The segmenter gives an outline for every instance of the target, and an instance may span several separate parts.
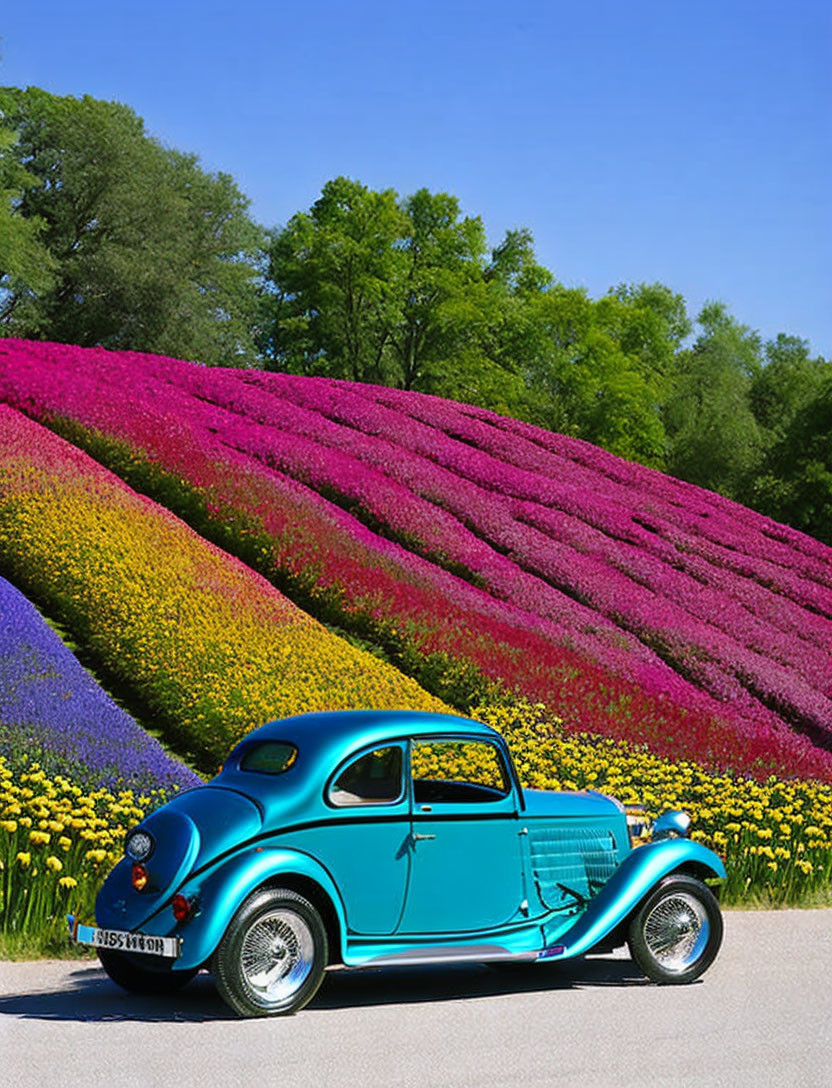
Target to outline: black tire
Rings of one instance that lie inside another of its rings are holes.
[[[716,957],[722,942],[723,924],[719,905],[708,887],[696,878],[681,874],[665,877],[643,902],[629,923],[628,944],[632,958],[650,980],[663,984],[683,984],[691,982],[702,975]]]
[[[112,981],[124,989],[136,994],[163,994],[176,992],[189,982],[197,973],[197,969],[189,970],[176,970],[166,969],[154,970],[137,962],[138,957],[117,950],[97,948],[97,955],[104,969]]]
[[[241,906],[230,923],[212,959],[212,969],[218,993],[238,1015],[249,1017],[293,1014],[308,1003],[317,991],[323,979],[328,953],[326,931],[319,915],[313,905],[296,892],[281,888],[263,888],[253,893]]]

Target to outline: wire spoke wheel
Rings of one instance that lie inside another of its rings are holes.
[[[646,918],[644,924],[644,937],[647,947],[667,971],[684,971],[700,957],[708,941],[710,928],[705,908],[697,898],[686,893],[674,893],[660,900]]]
[[[721,945],[723,926],[719,905],[708,887],[696,878],[680,874],[663,879],[630,919],[628,942],[632,957],[648,978],[661,983],[688,983],[699,977],[712,963]]]
[[[234,1011],[243,1016],[263,1016],[295,1013],[314,996],[322,981],[328,956],[326,931],[317,910],[308,900],[292,890],[266,887],[254,892],[242,905],[232,919],[213,957],[212,968],[218,992]]]
[[[314,958],[314,939],[310,928],[299,914],[286,910],[277,910],[264,915],[246,932],[241,949],[241,970],[246,983],[267,1002],[282,1001],[289,997],[302,986],[312,970]]]

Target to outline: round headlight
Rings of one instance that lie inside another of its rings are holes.
[[[128,836],[125,846],[126,854],[137,863],[146,860],[150,855],[153,849],[153,840],[148,832],[141,830],[136,830]]]
[[[640,804],[630,804],[625,807],[627,825],[631,846],[640,845],[645,839],[650,827],[650,823],[645,811],[645,806]]]

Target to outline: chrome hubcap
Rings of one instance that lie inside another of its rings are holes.
[[[311,972],[314,956],[314,942],[311,930],[302,917],[291,910],[279,909],[267,913],[257,920],[247,932],[242,944],[241,957],[242,974],[249,989],[260,1002],[270,1004],[280,1002],[292,996],[302,985]]]
[[[699,959],[708,944],[710,925],[704,905],[695,896],[682,892],[676,892],[660,900],[647,916],[644,925],[644,939],[648,949],[662,967],[669,972],[683,972]]]

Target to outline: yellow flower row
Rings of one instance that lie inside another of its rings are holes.
[[[237,739],[264,721],[305,711],[371,707],[446,710],[444,705],[390,665],[328,631],[242,563],[202,539],[178,518],[134,492],[92,459],[46,429],[7,408],[0,408],[0,554],[25,592],[46,601],[107,667],[158,713],[175,743],[194,754],[204,771],[214,769]]]

